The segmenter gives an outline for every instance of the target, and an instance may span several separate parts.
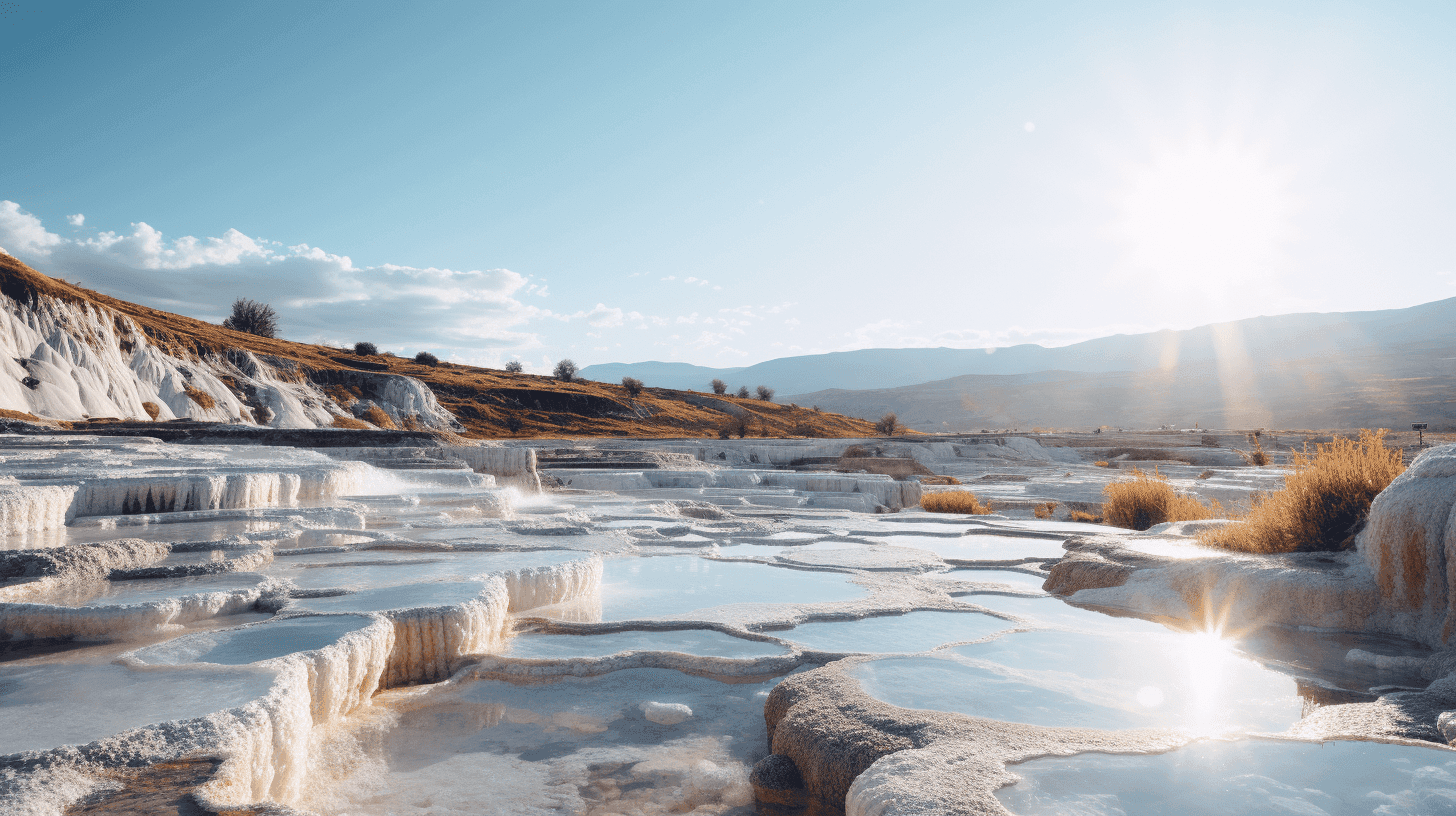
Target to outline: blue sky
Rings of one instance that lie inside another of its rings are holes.
[[[273,302],[291,339],[354,342],[493,365],[517,356],[538,371],[564,355],[582,364],[664,358],[723,367],[792,354],[865,347],[1062,344],[1090,337],[1292,311],[1397,307],[1456,295],[1456,153],[1456,13],[1448,4],[911,3],[103,3],[0,2],[0,156],[0,245],[43,271],[117,295],[213,320],[239,295]]]

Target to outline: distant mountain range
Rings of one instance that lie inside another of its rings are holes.
[[[1025,345],[996,349],[875,349],[774,359],[750,367],[721,369],[662,362],[596,365],[583,369],[585,378],[614,382],[631,375],[651,385],[706,391],[715,376],[733,387],[764,385],[777,389],[780,399],[871,419],[891,409],[914,429],[969,431],[984,427],[1179,426],[1252,427],[1317,427],[1400,426],[1410,421],[1456,424],[1456,297],[1403,309],[1339,313],[1306,313],[1254,318],[1185,330],[1110,336],[1059,348]]]

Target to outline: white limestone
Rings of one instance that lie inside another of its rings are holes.
[[[167,350],[155,345],[131,318],[95,305],[70,303],[46,295],[27,305],[0,295],[0,407],[48,418],[76,420],[94,416],[145,421],[152,418],[143,403],[156,405],[158,422],[178,418],[284,428],[332,427],[334,418],[350,414],[326,395],[320,386],[299,375],[288,361],[267,360],[241,349],[201,355],[191,351]],[[407,416],[428,429],[459,430],[461,425],[440,405],[428,387],[407,376],[371,373],[357,375],[370,381],[375,403],[399,423]]]

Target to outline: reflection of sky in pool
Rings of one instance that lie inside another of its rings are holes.
[[[530,634],[519,635],[509,642],[507,653],[512,657],[560,659],[564,658],[605,656],[628,651],[670,651],[696,655],[735,658],[748,658],[786,654],[785,649],[777,644],[743,639],[710,630],[676,630],[657,632],[635,631],[588,635]]]
[[[928,550],[944,558],[966,560],[1006,561],[1027,558],[1060,558],[1065,554],[1060,540],[1055,540],[1021,537],[974,534],[951,538],[912,535],[877,537],[871,539],[880,543]]]
[[[853,621],[824,621],[801,624],[790,631],[777,633],[781,637],[814,650],[836,652],[889,653],[926,651],[946,643],[980,639],[1014,625],[998,618],[978,613],[919,611],[901,615],[879,616]]]
[[[266,695],[275,675],[265,670],[208,667],[137,671],[118,665],[42,665],[34,666],[0,666],[0,754],[49,748],[67,744],[82,744],[143,725],[203,716],[242,704]]]
[[[866,595],[865,589],[849,582],[844,574],[788,569],[753,563],[716,561],[695,556],[612,558],[605,561],[601,599],[603,620],[623,620],[680,614],[719,605],[742,603],[812,603],[855,599]]]
[[[369,625],[371,618],[355,615],[331,615],[276,619],[249,626],[191,634],[138,650],[134,656],[145,663],[153,665],[176,665],[190,663],[210,663],[226,665],[240,665],[329,646],[348,633]]]
[[[1165,632],[1140,635],[1106,635],[1064,631],[1036,631],[1009,634],[991,641],[955,647],[936,657],[880,660],[855,667],[854,673],[874,697],[907,708],[926,708],[1049,726],[1080,726],[1101,728],[1162,727],[1186,729],[1202,735],[1236,730],[1279,731],[1301,718],[1303,704],[1292,678],[1267,669],[1233,651],[1230,643],[1211,636]]]
[[[443,552],[424,555],[405,552],[375,550],[362,552],[351,552],[282,557],[276,559],[265,571],[270,576],[287,579],[302,588],[339,588],[362,589],[445,580],[461,580],[489,573],[557,563],[587,557],[581,552],[559,550],[512,553],[473,553]]]
[[[1010,570],[961,569],[942,573],[929,574],[924,577],[940,580],[1006,584],[1019,591],[1040,591],[1046,579],[1044,577]]]
[[[1456,813],[1456,753],[1438,749],[1352,741],[1309,743],[1259,740],[1221,741],[1209,740],[1163,754],[1122,756],[1101,754],[1039,759],[1008,767],[1021,781],[996,792],[1003,805],[1020,816],[1050,816],[1064,814],[1140,816],[1175,813],[1190,816],[1291,816],[1295,814],[1338,816],[1427,816]]]

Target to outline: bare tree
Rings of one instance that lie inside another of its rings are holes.
[[[717,395],[724,395],[727,391],[727,385],[722,379],[712,379],[711,385],[713,393]]]
[[[774,390],[764,385],[759,385],[756,389],[756,395],[759,400],[768,401],[772,401],[774,394]]]
[[[223,321],[222,327],[267,338],[275,338],[277,329],[277,315],[274,309],[267,304],[239,297],[232,305],[230,316]]]
[[[569,359],[563,359],[556,364],[552,375],[564,382],[572,382],[577,375],[578,369],[575,363]]]
[[[883,435],[892,436],[896,434],[898,429],[902,427],[898,421],[897,415],[893,412],[887,412],[876,422],[874,426],[877,432]]]
[[[644,388],[644,383],[639,379],[628,376],[622,379],[621,384],[631,398],[639,397],[642,393]]]
[[[748,387],[745,385],[740,387],[736,393],[737,397],[746,399],[750,397],[750,393]]]
[[[521,362],[517,360],[512,360],[505,365],[504,370],[510,373],[521,373],[523,370],[523,366]]]

